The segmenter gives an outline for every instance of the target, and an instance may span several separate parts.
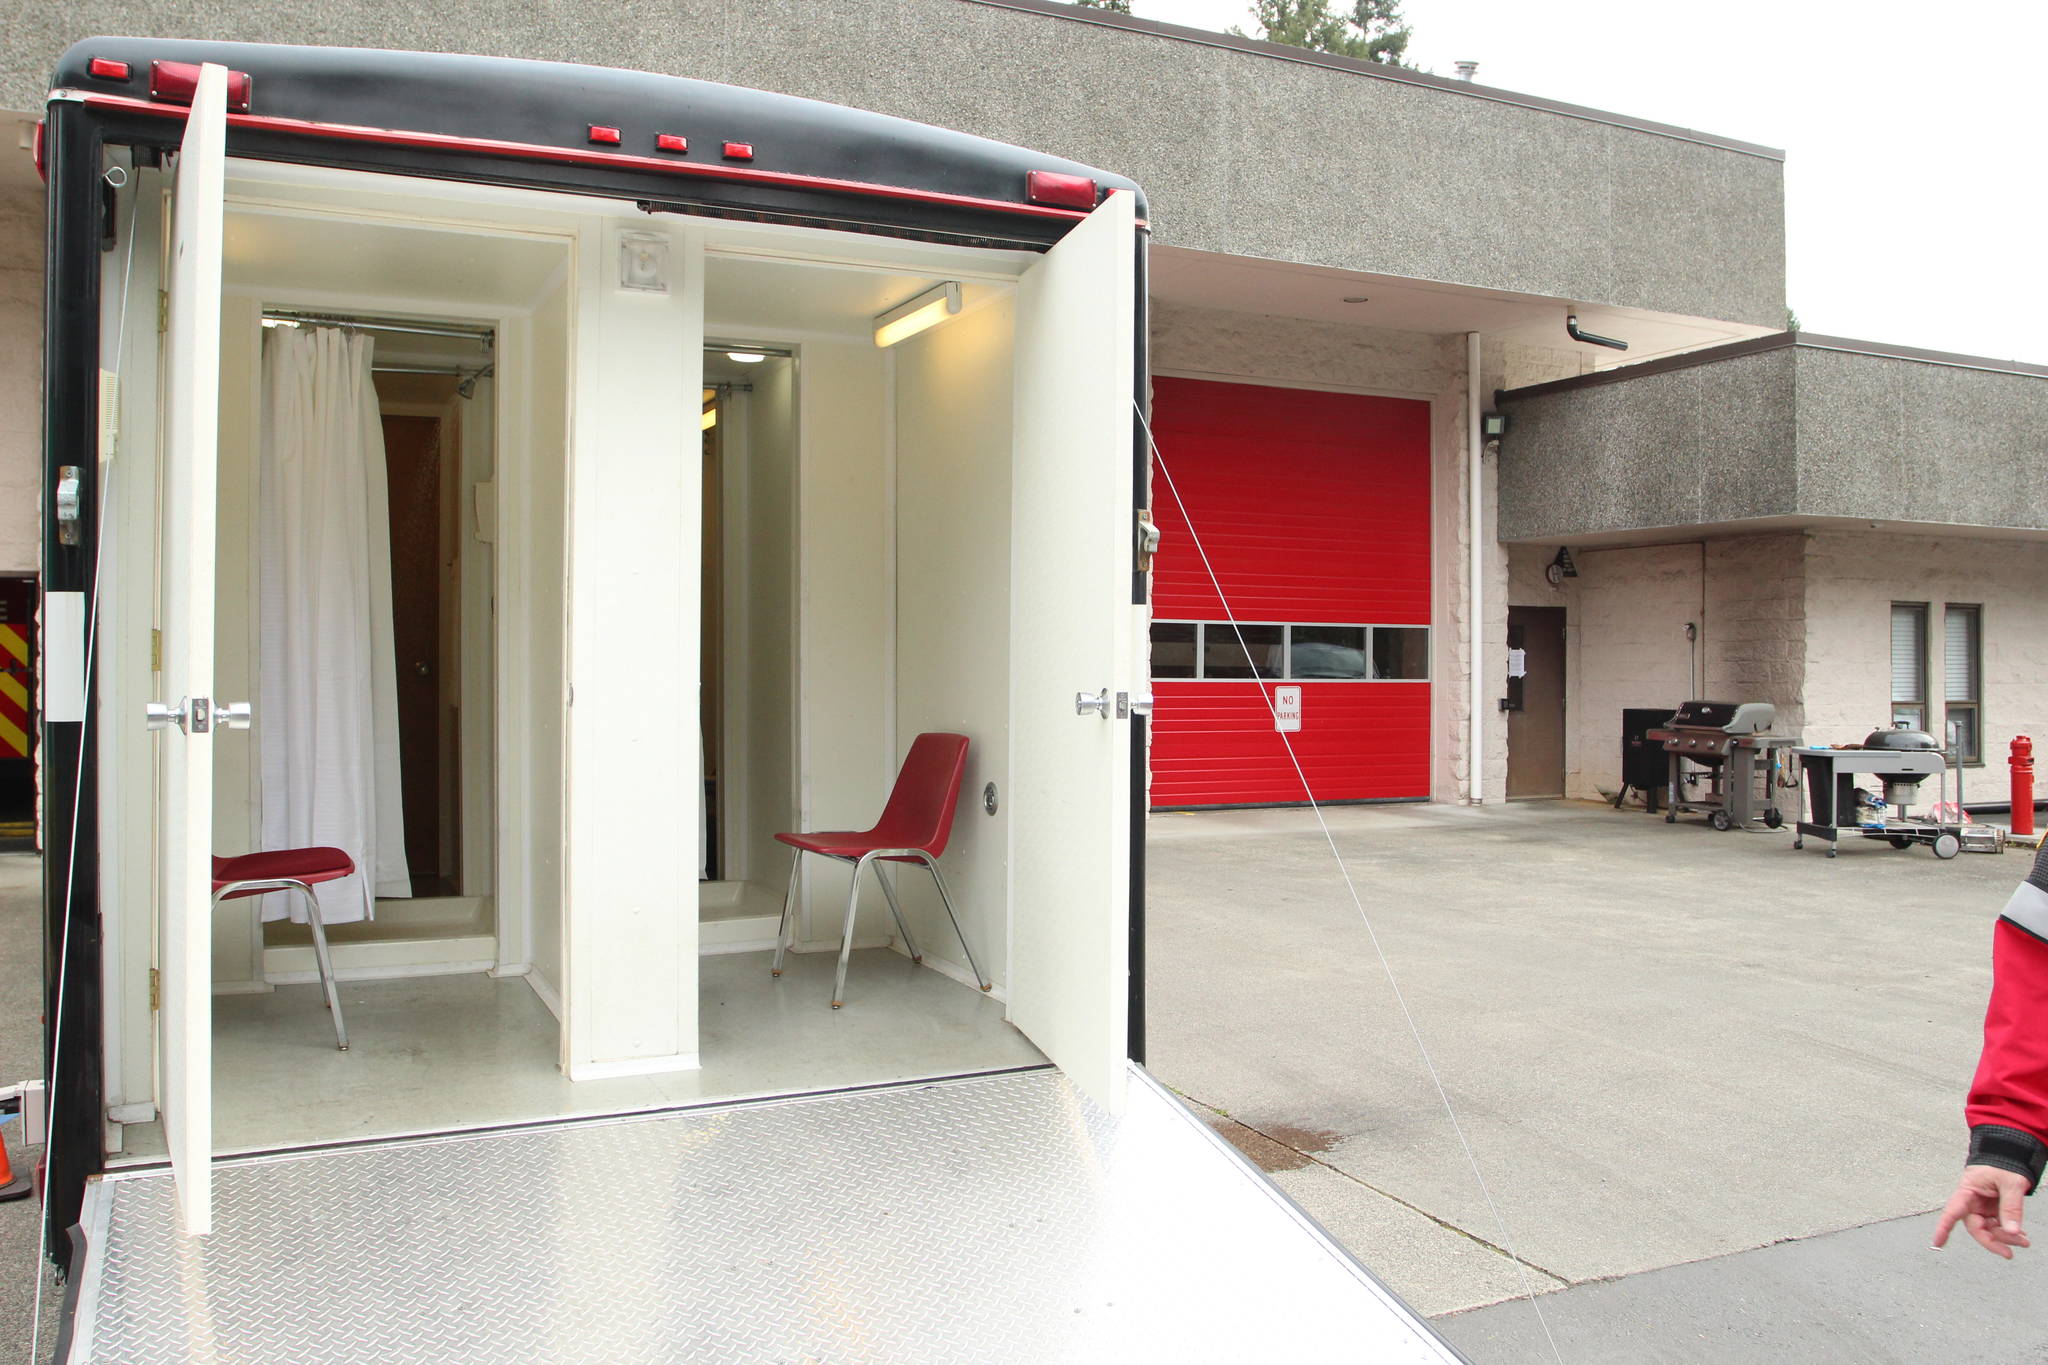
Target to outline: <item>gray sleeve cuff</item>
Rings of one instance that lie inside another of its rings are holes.
[[[2013,1172],[2029,1178],[2029,1196],[2039,1184],[2048,1161],[2048,1146],[2029,1132],[2001,1125],[1984,1124],[1972,1127],[1967,1164],[1988,1166]]]

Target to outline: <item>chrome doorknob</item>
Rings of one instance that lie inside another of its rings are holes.
[[[166,729],[175,726],[182,729],[185,721],[185,708],[182,702],[176,705],[164,703],[150,702],[145,707],[147,728],[153,731]]]
[[[253,720],[253,708],[250,702],[224,703],[216,705],[214,716],[217,726],[225,729],[246,730],[251,727]]]

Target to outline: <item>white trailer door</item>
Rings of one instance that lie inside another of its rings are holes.
[[[168,313],[161,354],[164,406],[159,580],[161,649],[157,708],[176,708],[174,719],[157,709],[150,722],[158,731],[158,880],[160,935],[159,1097],[168,1150],[177,1185],[181,1230],[194,1236],[211,1230],[211,895],[213,692],[217,435],[227,71],[210,63],[203,67],[176,165],[173,222],[167,266]]]
[[[1133,635],[1140,610],[1130,603],[1134,527],[1132,501],[1136,222],[1133,194],[1118,192],[1022,275],[1017,300],[1012,524],[1011,693],[1012,924],[1009,1018],[1089,1095],[1114,1113],[1122,1110],[1127,1072],[1131,723],[1117,714],[1116,693],[1132,693]],[[1078,693],[1109,700],[1100,709],[1078,710]]]

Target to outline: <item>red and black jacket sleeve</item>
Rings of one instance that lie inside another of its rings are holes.
[[[1993,952],[1993,986],[1984,1029],[1984,1046],[1965,1109],[1971,1132],[1969,1163],[1994,1166],[2024,1174],[2037,1186],[2048,1161],[2048,844],[2044,844],[2028,877],[2010,898],[1996,925]]]

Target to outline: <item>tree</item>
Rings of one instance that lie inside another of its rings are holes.
[[[1349,15],[1333,14],[1330,0],[1255,0],[1255,17],[1263,31],[1256,36],[1266,40],[1401,67],[1412,32],[1399,12],[1399,0],[1354,0]],[[1233,27],[1235,36],[1250,36]]]
[[[1127,15],[1131,13],[1131,0],[1070,0],[1078,7],[1100,9]]]

